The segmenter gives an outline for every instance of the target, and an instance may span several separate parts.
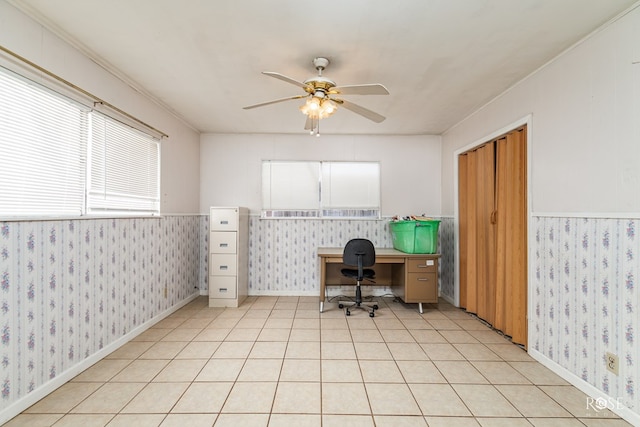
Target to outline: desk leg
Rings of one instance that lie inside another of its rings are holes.
[[[320,261],[321,270],[320,275],[320,287],[319,306],[319,310],[321,314],[323,312],[325,296],[325,291],[326,271],[326,267],[325,258],[321,258]]]
[[[421,301],[419,304],[418,302],[419,308],[419,313],[422,314],[423,314],[423,307]]]

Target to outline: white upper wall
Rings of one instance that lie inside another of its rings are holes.
[[[640,9],[637,4],[635,9],[603,28],[538,71],[443,135],[443,214],[454,214],[454,152],[484,138],[530,114],[532,115],[530,144],[531,208],[534,214],[574,214],[629,216],[638,217],[640,212]]]
[[[82,53],[3,0],[0,3],[0,45],[81,88],[93,94],[170,136],[161,142],[161,210],[162,214],[183,213],[197,213],[199,205],[199,133],[187,126],[167,111],[95,63]],[[11,57],[0,52],[0,60],[6,63]],[[16,63],[13,69],[21,67],[21,63]]]
[[[210,206],[247,206],[255,215],[261,211],[261,161],[266,160],[323,160],[346,161],[379,161],[381,165],[381,204],[383,216],[421,214],[436,216],[440,214],[441,187],[440,178],[441,153],[439,136],[419,136],[323,135],[318,139],[302,132],[300,135],[248,134],[203,134],[201,138],[201,183],[200,211],[206,213]]]

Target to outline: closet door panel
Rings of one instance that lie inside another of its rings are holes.
[[[524,130],[509,132],[504,143],[505,146],[508,180],[503,197],[504,203],[508,212],[506,216],[506,228],[507,238],[505,244],[505,256],[506,286],[505,301],[506,325],[504,330],[507,335],[511,336],[513,342],[526,345],[527,341],[527,222],[526,151],[526,139]]]
[[[476,253],[477,277],[477,315],[493,325],[495,314],[494,304],[495,298],[496,260],[495,225],[493,218],[495,199],[495,142],[489,142],[476,150],[478,157],[476,189],[477,197],[476,209],[477,227]]]
[[[459,296],[460,306],[466,309],[468,306],[467,298],[468,250],[468,242],[469,237],[468,228],[468,205],[467,200],[468,184],[467,180],[468,174],[468,155],[464,154],[458,156],[458,218],[459,240]]]
[[[465,234],[464,251],[460,256],[465,258],[464,277],[461,270],[461,283],[464,283],[466,296],[465,303],[466,310],[472,313],[477,313],[478,307],[478,278],[477,239],[478,218],[476,213],[477,209],[477,180],[478,156],[476,152],[470,152],[465,155],[466,159],[466,177],[464,183],[464,191],[460,193],[460,197],[466,199],[463,203],[465,210],[460,212],[461,221],[464,223]]]
[[[507,278],[507,273],[510,266],[506,260],[508,249],[506,245],[508,237],[508,210],[506,204],[507,187],[509,186],[508,162],[506,146],[506,138],[497,139],[496,156],[496,260],[497,264],[496,269],[496,292],[495,315],[493,326],[497,329],[506,333],[507,321],[506,322],[507,290],[508,285]]]

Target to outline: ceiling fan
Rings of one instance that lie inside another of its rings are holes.
[[[318,57],[312,61],[319,75],[301,82],[276,72],[265,71],[262,73],[302,88],[306,92],[303,94],[269,101],[244,107],[244,109],[251,109],[291,100],[306,98],[306,103],[299,108],[307,117],[304,129],[309,130],[312,135],[319,136],[319,120],[333,115],[339,105],[351,111],[377,123],[384,121],[385,117],[375,112],[361,106],[337,97],[343,95],[389,95],[388,91],[382,84],[368,84],[337,86],[335,82],[323,76],[322,71],[328,66],[329,62],[328,58]]]

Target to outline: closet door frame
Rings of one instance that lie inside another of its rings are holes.
[[[531,161],[532,157],[531,153],[533,144],[532,133],[532,115],[530,114],[506,126],[476,140],[469,144],[454,151],[453,156],[454,204],[455,250],[455,270],[454,299],[453,304],[458,307],[460,306],[460,237],[458,232],[460,224],[459,201],[459,194],[460,188],[458,180],[459,176],[458,163],[458,158],[461,154],[474,149],[509,132],[520,128],[526,125],[526,149],[527,163],[526,168],[527,206],[526,210],[527,214],[527,241],[532,243],[535,236],[532,236],[532,207],[531,172],[532,174]],[[533,309],[530,302],[534,300],[532,293],[533,273],[531,267],[534,261],[532,252],[528,250],[527,259],[527,318],[527,334],[530,335],[529,323],[533,317]]]

